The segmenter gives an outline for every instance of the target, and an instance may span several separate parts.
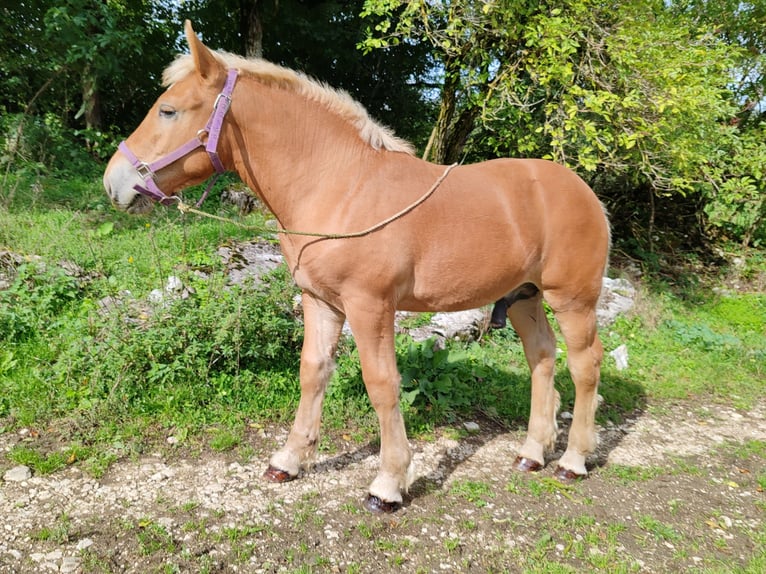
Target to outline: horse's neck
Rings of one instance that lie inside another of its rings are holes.
[[[300,227],[314,222],[318,205],[335,204],[346,191],[349,185],[348,168],[360,162],[365,154],[365,148],[353,127],[318,104],[295,94],[272,87],[265,86],[254,80],[250,80],[247,87],[249,91],[244,105],[238,105],[235,119],[240,138],[235,136],[231,151],[237,171],[244,182],[260,196],[285,227]]]

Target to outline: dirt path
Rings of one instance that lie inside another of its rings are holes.
[[[321,456],[317,469],[289,485],[272,485],[259,480],[271,449],[285,437],[285,428],[257,430],[249,437],[248,460],[205,451],[194,456],[173,454],[173,448],[134,460],[119,461],[98,481],[73,466],[52,475],[0,483],[0,573],[53,572],[516,572],[525,571],[680,572],[751,565],[755,573],[766,564],[766,402],[748,412],[688,405],[651,410],[622,426],[601,429],[601,446],[589,479],[568,489],[550,479],[550,467],[537,476],[522,476],[509,469],[522,433],[501,431],[481,422],[478,433],[443,428],[433,441],[413,441],[419,474],[404,508],[392,517],[375,517],[361,510],[361,502],[378,463],[375,445],[360,446],[334,436],[335,453]],[[22,437],[0,435],[0,451],[5,452]],[[10,468],[0,462],[0,475]]]

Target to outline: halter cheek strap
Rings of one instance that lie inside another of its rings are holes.
[[[179,198],[167,195],[158,187],[155,181],[156,172],[184,157],[200,147],[204,147],[216,172],[197,204],[198,208],[207,196],[220,175],[226,171],[217,153],[217,147],[224,119],[230,107],[232,99],[231,95],[235,86],[238,74],[237,69],[229,69],[223,90],[217,97],[213,106],[213,111],[205,127],[199,130],[194,138],[168,154],[151,163],[142,162],[128,147],[126,141],[121,142],[118,148],[138,172],[144,183],[144,186],[138,184],[133,187],[136,191],[164,205],[169,205]]]

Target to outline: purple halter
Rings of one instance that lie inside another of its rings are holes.
[[[161,158],[149,164],[138,159],[128,147],[125,141],[120,142],[118,148],[126,157],[137,171],[144,182],[145,186],[135,185],[134,190],[164,205],[168,205],[174,201],[178,201],[178,197],[166,195],[155,183],[155,173],[159,170],[184,157],[199,147],[204,147],[216,172],[197,204],[198,208],[206,197],[219,176],[226,171],[218,156],[217,147],[223,122],[231,103],[231,97],[236,81],[238,73],[236,69],[230,69],[223,89],[216,99],[213,107],[213,111],[205,127],[199,130],[193,139]],[[202,138],[207,133],[206,143]]]

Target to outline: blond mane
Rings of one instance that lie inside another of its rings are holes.
[[[241,73],[254,76],[263,83],[292,91],[324,105],[330,111],[338,115],[355,126],[362,140],[375,149],[414,154],[414,148],[410,143],[394,135],[393,131],[372,119],[365,108],[345,91],[337,90],[318,82],[299,72],[279,66],[262,59],[247,59],[237,55],[220,51],[213,51],[214,56],[227,68],[235,68]],[[194,63],[191,55],[185,54],[178,57],[163,73],[163,85],[168,86],[179,81],[194,71]]]

